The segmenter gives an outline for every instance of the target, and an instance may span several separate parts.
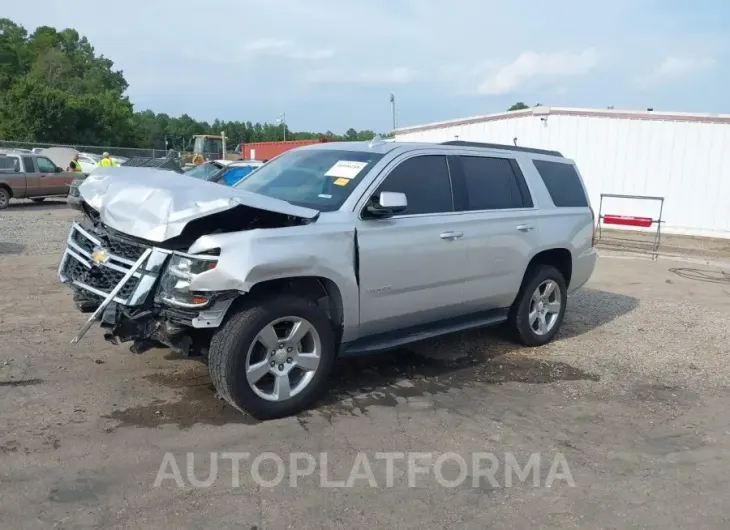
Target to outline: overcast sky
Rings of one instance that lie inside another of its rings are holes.
[[[116,3],[93,0],[27,0],[5,4],[1,13],[31,30],[40,25],[75,28],[124,72],[135,108],[205,119],[273,121],[284,111],[291,130],[343,131],[349,127],[388,131],[391,127],[389,92],[395,92],[399,126],[501,111],[517,101],[557,106],[604,107],[728,113],[730,0],[358,0],[173,0],[126,0]]]

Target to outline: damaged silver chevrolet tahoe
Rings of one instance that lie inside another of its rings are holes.
[[[71,287],[79,310],[92,313],[75,342],[98,320],[112,343],[131,342],[134,354],[162,345],[205,361],[221,398],[262,420],[292,414],[312,404],[324,389],[335,357],[390,349],[409,342],[478,326],[507,323],[519,342],[532,346],[545,344],[559,332],[569,294],[589,280],[595,265],[594,220],[581,177],[573,163],[555,152],[505,146],[459,142],[426,144],[373,141],[369,143],[335,143],[304,147],[280,155],[232,188],[190,178],[173,178],[154,169],[110,168],[95,171],[80,187],[84,219],[73,224],[59,269],[60,279]]]

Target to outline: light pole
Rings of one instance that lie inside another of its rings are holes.
[[[284,141],[286,141],[286,117],[285,113],[282,113],[277,119],[277,123],[279,123],[283,125],[283,133]]]
[[[396,128],[396,116],[395,97],[394,95],[391,91],[390,96],[391,109],[392,119],[392,126],[394,132]]]

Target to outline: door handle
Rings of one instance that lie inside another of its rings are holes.
[[[447,232],[444,232],[440,234],[440,238],[445,240],[452,241],[460,238],[463,237],[463,232],[458,232],[451,231]]]
[[[530,225],[519,225],[516,229],[522,232],[528,232],[534,229],[534,227]]]

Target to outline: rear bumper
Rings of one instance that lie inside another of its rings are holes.
[[[568,291],[570,294],[586,284],[594,272],[598,254],[595,247],[591,247],[578,256],[573,258],[573,268],[571,280]]]

